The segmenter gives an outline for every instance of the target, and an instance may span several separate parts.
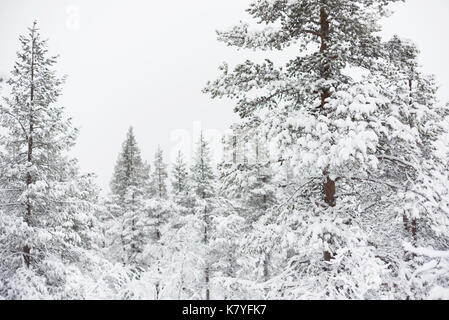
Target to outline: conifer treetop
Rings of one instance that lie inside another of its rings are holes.
[[[126,138],[122,145],[122,149],[118,157],[111,182],[111,189],[113,194],[124,197],[130,187],[140,187],[143,183],[145,175],[145,167],[141,157],[141,153],[135,137],[133,127],[129,127]]]

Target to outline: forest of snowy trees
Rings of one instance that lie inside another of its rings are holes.
[[[388,15],[388,5],[398,0],[253,0],[247,11],[255,20],[218,32],[218,40],[238,49],[252,49],[266,53],[266,60],[248,60],[234,66],[224,63],[216,80],[206,83],[203,92],[213,98],[231,99],[240,118],[223,138],[223,158],[218,165],[213,165],[210,145],[202,133],[191,160],[180,152],[174,163],[168,163],[161,147],[150,160],[143,159],[138,137],[131,126],[122,141],[107,141],[122,146],[111,177],[110,189],[102,196],[94,174],[83,174],[70,154],[79,133],[58,100],[62,93],[65,79],[57,77],[57,58],[50,55],[36,23],[20,38],[17,59],[8,79],[0,83],[0,194],[0,299],[193,299],[393,299],[398,300],[449,299],[449,106],[437,100],[437,85],[434,77],[423,73],[418,62],[419,51],[411,41],[396,36],[385,42],[379,35],[380,19]],[[269,59],[271,51],[287,52],[292,46],[297,51],[282,66]]]

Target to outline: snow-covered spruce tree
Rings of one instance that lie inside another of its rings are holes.
[[[256,260],[254,256],[248,255],[242,250],[242,237],[248,230],[248,222],[241,215],[234,201],[218,196],[214,199],[214,208],[210,215],[213,228],[210,233],[214,235],[210,237],[209,246],[209,252],[211,264],[210,270],[212,271],[211,284],[214,299],[240,299],[257,298],[258,296],[253,287],[252,276],[256,271]]]
[[[266,139],[260,136],[257,130],[253,130],[248,126],[240,125],[233,126],[233,132],[225,138],[224,144],[226,152],[224,161],[219,165],[221,186],[221,193],[235,199],[239,199],[251,212],[247,212],[249,220],[255,222],[260,214],[276,203],[275,196],[276,189]]]
[[[383,85],[392,79],[378,70],[385,61],[391,61],[377,33],[380,29],[377,21],[387,13],[387,5],[395,1],[358,0],[272,1],[259,0],[252,2],[248,11],[258,22],[269,26],[262,30],[250,31],[250,24],[243,24],[225,32],[219,32],[219,39],[227,44],[241,48],[268,50],[283,50],[294,45],[301,54],[290,59],[284,67],[277,67],[270,59],[260,63],[247,61],[230,71],[226,63],[221,67],[223,75],[204,90],[214,97],[229,97],[239,100],[235,110],[244,120],[262,119],[259,130],[279,145],[279,160],[289,160],[303,180],[292,200],[261,219],[259,232],[268,244],[277,243],[285,250],[294,249],[296,253],[286,267],[285,273],[273,278],[272,296],[312,298],[368,298],[390,296],[394,284],[385,280],[386,266],[391,262],[378,254],[381,249],[370,241],[376,237],[375,228],[364,225],[362,217],[384,210],[399,208],[404,201],[391,202],[391,185],[396,192],[410,190],[410,186],[419,182],[416,176],[401,180],[382,173],[386,157],[401,159],[390,163],[398,171],[411,156],[418,159],[421,155],[418,147],[424,136],[415,128],[416,124],[396,112],[399,108],[410,110],[409,101],[391,101],[395,90]],[[349,75],[351,68],[360,68],[369,74],[360,80]],[[402,137],[403,145],[395,150],[389,137]],[[418,119],[422,128],[429,126],[430,113]],[[419,132],[413,135],[407,135],[414,130]]]
[[[152,200],[159,202],[167,201],[168,199],[167,185],[168,175],[166,170],[167,166],[164,161],[163,156],[163,152],[159,147],[155,155],[155,159],[153,163],[153,170],[151,174],[151,186],[150,188],[151,192]],[[154,221],[154,232],[156,241],[159,241],[161,237],[161,228],[167,221],[167,214],[170,214],[164,210],[161,211],[162,208],[157,209],[157,207],[162,207],[159,205],[154,203],[150,209],[150,215]]]
[[[163,271],[165,264],[163,260],[167,258],[165,251],[166,251],[165,238],[167,231],[169,231],[169,223],[171,216],[176,209],[168,197],[167,184],[168,177],[167,170],[167,166],[164,161],[163,152],[160,147],[157,150],[153,164],[153,169],[150,176],[150,186],[151,198],[146,201],[145,206],[145,211],[147,215],[147,230],[151,235],[145,249],[144,255],[146,262],[149,266],[152,275],[155,288],[154,297],[156,300],[162,298],[163,291],[166,286],[162,278]]]
[[[409,198],[410,201],[419,200],[416,204],[418,209],[411,218],[415,218],[415,233],[405,239],[403,246],[407,254],[406,257],[411,258],[405,269],[404,275],[411,287],[409,291],[410,296],[419,299],[448,299],[449,280],[448,276],[449,266],[449,243],[448,239],[449,219],[449,190],[447,182],[449,178],[448,174],[449,170],[449,133],[446,129],[433,145],[437,149],[434,153],[434,164],[425,174],[421,174],[421,183],[414,191],[419,193],[422,197],[417,198],[413,191],[414,197]],[[448,123],[447,116],[441,125],[447,128]],[[449,105],[439,109],[447,112]],[[423,197],[428,201],[421,201]],[[428,214],[433,212],[438,214]]]
[[[172,181],[172,202],[168,199],[153,199],[149,201],[163,203],[169,214],[167,221],[163,221],[166,229],[162,231],[160,240],[148,246],[147,253],[152,256],[151,261],[161,259],[159,264],[161,270],[148,275],[150,283],[159,283],[158,291],[153,289],[152,297],[178,299],[209,299],[211,290],[211,271],[214,260],[210,258],[212,253],[211,243],[213,239],[212,220],[213,211],[216,207],[215,198],[215,179],[210,161],[209,149],[203,135],[200,140],[190,172],[186,171],[186,165],[180,153],[174,167]]]
[[[46,42],[41,39],[36,23],[34,23],[27,36],[20,36],[21,50],[17,55],[18,59],[8,83],[11,89],[9,95],[0,111],[0,122],[5,131],[0,140],[2,151],[0,157],[0,187],[2,194],[0,205],[3,210],[0,220],[0,250],[2,254],[0,265],[0,295],[8,299],[35,298],[53,298],[60,299],[82,296],[81,288],[76,289],[71,282],[71,276],[80,273],[79,269],[84,266],[80,261],[85,259],[85,250],[94,246],[94,235],[96,224],[94,216],[95,188],[93,184],[78,174],[75,161],[68,158],[67,153],[74,144],[77,132],[71,125],[71,120],[64,117],[64,109],[56,104],[64,80],[57,77],[54,68],[56,57],[49,57]]]
[[[225,159],[219,164],[220,182],[220,194],[224,197],[233,202],[240,216],[245,220],[246,228],[245,234],[249,234],[252,229],[252,224],[256,221],[277,203],[277,187],[273,170],[273,166],[270,160],[268,149],[267,142],[257,131],[252,129],[250,125],[245,125],[242,123],[233,125],[232,132],[224,138]],[[251,252],[257,252],[256,265],[251,266],[249,278],[252,278],[268,280],[271,268],[271,257],[272,253],[269,248],[256,247],[249,246],[245,246],[245,249],[250,249]],[[246,251],[246,256],[250,253]]]
[[[153,170],[151,174],[152,190],[152,196],[157,198],[164,199],[168,197],[167,188],[167,180],[168,176],[167,171],[167,166],[164,162],[163,156],[163,152],[160,147],[158,147],[153,164]]]
[[[122,145],[122,149],[118,157],[111,182],[111,190],[113,194],[123,198],[126,194],[130,186],[138,186],[144,180],[145,174],[145,167],[141,157],[141,153],[135,137],[133,128],[130,126],[125,140]]]
[[[192,230],[198,227],[189,223],[193,221],[191,214],[193,209],[193,200],[189,193],[189,174],[186,163],[180,151],[176,160],[172,167],[171,188],[169,197],[164,193],[162,198],[155,197],[148,201],[148,207],[153,227],[152,234],[156,235],[155,230],[159,230],[159,240],[154,237],[154,241],[147,246],[148,260],[153,261],[153,267],[148,273],[149,282],[154,284],[151,290],[150,298],[163,299],[186,299],[199,298],[196,288],[201,281],[202,273],[198,267],[198,260],[195,255],[197,248],[197,242],[191,240]],[[156,154],[154,166],[160,168],[160,174],[152,173],[153,177],[162,177],[162,179],[152,179],[152,190],[160,189],[154,186],[156,180],[162,181],[164,185],[162,189],[166,190],[167,175],[161,154]],[[156,217],[160,219],[157,222]]]
[[[178,204],[182,206],[187,207],[188,205],[187,201],[188,197],[187,198],[188,192],[188,177],[189,175],[186,162],[185,163],[184,157],[181,151],[179,151],[171,172],[172,177],[171,180],[171,189],[172,199]]]
[[[195,153],[192,166],[190,172],[190,190],[193,201],[193,213],[190,218],[195,222],[187,225],[191,227],[196,225],[198,240],[199,241],[197,250],[201,253],[200,267],[203,273],[203,278],[199,288],[202,291],[201,296],[202,299],[209,300],[211,296],[211,265],[210,242],[213,236],[212,223],[212,219],[211,214],[214,209],[214,198],[216,194],[216,180],[211,163],[209,146],[201,132],[196,152]]]
[[[145,204],[147,186],[148,182],[146,179],[148,177],[147,168],[141,158],[141,154],[132,127],[128,131],[116,164],[111,182],[111,189],[112,193],[109,205],[109,209],[111,216],[110,224],[107,235],[111,240],[110,247],[111,251],[110,255],[118,258],[126,265],[133,265],[135,268],[140,269],[141,255],[144,246],[146,242],[145,227],[147,223]]]
[[[440,106],[436,98],[437,89],[433,77],[422,74],[417,61],[419,52],[412,42],[395,36],[385,44],[384,61],[380,61],[378,71],[372,71],[366,80],[376,84],[377,88],[388,101],[388,108],[384,108],[382,113],[377,116],[378,123],[385,124],[378,132],[379,141],[376,154],[379,160],[378,171],[370,175],[368,183],[379,189],[383,187],[383,196],[372,208],[375,214],[365,215],[369,218],[376,217],[376,221],[384,221],[383,226],[372,220],[366,224],[375,228],[377,234],[371,242],[381,249],[381,256],[390,263],[393,276],[400,276],[394,281],[394,287],[404,291],[396,297],[422,298],[426,290],[416,287],[410,279],[415,270],[421,266],[424,262],[422,257],[417,257],[412,253],[406,252],[396,244],[404,240],[417,246],[425,246],[430,245],[441,250],[447,247],[447,238],[443,230],[448,227],[447,220],[447,199],[445,199],[448,189],[438,182],[444,180],[444,164],[447,160],[437,157],[436,141],[443,130],[441,122],[447,112],[447,108]],[[380,210],[389,206],[390,210]]]

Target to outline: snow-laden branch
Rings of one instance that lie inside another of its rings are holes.
[[[419,247],[417,248],[410,244],[411,243],[404,242],[403,245],[404,249],[410,252],[414,253],[418,255],[425,256],[431,258],[445,258],[445,259],[449,258],[449,251],[439,251],[427,248]]]

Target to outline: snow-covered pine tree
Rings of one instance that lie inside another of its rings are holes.
[[[78,174],[75,161],[68,158],[68,152],[75,142],[77,130],[72,127],[71,120],[65,117],[63,108],[56,104],[64,79],[58,78],[54,69],[56,57],[49,57],[46,41],[41,40],[36,21],[29,30],[28,36],[20,36],[21,49],[17,55],[17,59],[9,83],[11,90],[0,111],[0,120],[4,133],[0,140],[1,146],[0,165],[0,187],[2,194],[0,205],[4,210],[0,218],[0,250],[3,254],[0,264],[0,270],[2,281],[0,295],[9,299],[32,298],[58,298],[62,299],[80,292],[69,292],[71,287],[69,277],[80,270],[75,264],[82,268],[80,261],[86,249],[92,247],[95,224],[92,207],[95,200],[93,185]]]
[[[242,123],[236,124],[232,127],[232,133],[224,137],[224,141],[225,157],[223,162],[219,164],[220,182],[220,192],[222,196],[234,202],[234,206],[238,208],[239,214],[246,222],[246,234],[250,234],[252,230],[252,224],[265,214],[268,209],[274,206],[277,202],[277,188],[272,165],[266,140],[257,131],[252,129],[252,126]],[[258,251],[258,267],[252,266],[251,273],[255,272],[259,274],[256,278],[268,280],[271,267],[271,252],[270,248],[263,248],[256,246],[252,244],[244,247],[252,252]]]
[[[145,174],[145,168],[141,157],[141,153],[135,137],[133,127],[129,127],[126,138],[122,145],[122,149],[118,157],[114,170],[113,176],[111,180],[111,190],[113,194],[122,198],[125,196],[129,187],[143,185],[143,182]]]
[[[216,207],[215,190],[215,179],[210,161],[209,148],[202,134],[198,146],[190,173],[186,176],[186,165],[180,154],[174,166],[172,181],[173,202],[166,199],[162,201],[151,199],[148,203],[159,203],[164,204],[170,215],[166,225],[166,231],[162,232],[160,240],[156,243],[151,244],[146,248],[150,261],[160,261],[155,266],[160,266],[161,272],[154,269],[151,278],[151,282],[159,285],[154,295],[157,298],[196,299],[210,299],[211,285],[211,272],[214,259],[211,259],[211,243],[213,239],[212,220],[213,211]]]
[[[167,223],[169,212],[165,202],[168,202],[167,182],[168,178],[167,170],[167,166],[164,161],[162,148],[158,147],[153,164],[153,170],[150,177],[151,185],[150,187],[152,199],[147,204],[147,209],[152,221],[152,224],[154,228],[154,239],[158,242],[161,238],[161,228]]]
[[[261,219],[259,233],[267,235],[266,241],[279,243],[284,249],[295,248],[296,252],[288,266],[297,281],[276,281],[279,287],[273,289],[273,294],[288,297],[367,298],[391,293],[392,284],[383,282],[387,264],[377,253],[381,250],[370,241],[372,228],[363,224],[362,218],[380,210],[391,210],[393,206],[401,207],[400,203],[389,203],[390,207],[384,207],[393,185],[396,192],[410,190],[410,186],[419,183],[417,178],[398,180],[383,173],[383,155],[406,161],[397,148],[392,155],[381,151],[390,148],[391,137],[401,137],[407,158],[411,156],[419,158],[421,154],[418,147],[421,142],[419,134],[409,134],[417,128],[398,113],[399,109],[408,110],[412,108],[408,102],[393,100],[394,90],[383,85],[392,79],[379,71],[379,65],[390,59],[378,34],[380,27],[377,21],[388,13],[387,5],[396,1],[348,0],[341,1],[325,0],[304,1],[294,0],[258,0],[251,3],[248,11],[259,23],[269,25],[262,30],[250,31],[250,24],[243,24],[225,32],[218,32],[219,39],[229,45],[248,49],[271,50],[283,50],[289,47],[296,47],[299,54],[293,57],[281,68],[268,59],[261,63],[247,61],[230,71],[226,63],[221,68],[223,74],[219,79],[209,84],[205,90],[214,97],[230,97],[238,100],[235,111],[250,124],[260,118],[259,132],[263,132],[279,146],[279,161],[290,160],[302,182],[298,184],[296,194],[284,205]],[[353,69],[360,69],[369,75],[359,80],[350,74]],[[433,122],[430,113],[418,119],[424,128]],[[399,162],[393,162],[396,172],[404,165]],[[320,249],[322,258],[320,264],[317,253]],[[428,107],[424,112],[432,112]]]
[[[371,240],[377,247],[383,247],[381,256],[390,263],[392,274],[398,274],[402,281],[395,281],[395,286],[403,286],[406,296],[421,299],[424,291],[417,288],[410,279],[415,270],[423,264],[422,257],[416,258],[414,253],[403,252],[402,246],[398,248],[397,242],[405,241],[416,246],[431,246],[443,251],[447,246],[447,239],[441,231],[443,226],[449,227],[447,223],[447,197],[448,189],[438,183],[444,178],[440,175],[444,170],[446,160],[436,156],[438,152],[436,143],[443,130],[441,123],[448,110],[439,104],[436,98],[437,89],[433,77],[423,74],[417,60],[419,52],[411,41],[394,36],[391,40],[385,43],[385,61],[381,61],[379,71],[370,73],[376,80],[372,80],[389,102],[389,108],[384,110],[378,117],[381,123],[387,124],[383,129],[388,131],[378,135],[379,139],[377,154],[379,160],[378,171],[371,177],[375,185],[384,185],[383,197],[373,208],[377,214],[388,213],[384,218],[388,223],[377,229],[377,235]],[[378,210],[390,202],[394,203],[390,210]],[[401,219],[401,223],[390,223]],[[401,261],[403,255],[405,264]],[[379,241],[384,243],[379,246]]]
[[[147,246],[148,260],[153,262],[151,281],[155,284],[153,296],[157,299],[169,298],[188,299],[194,297],[197,293],[193,288],[199,282],[194,274],[199,274],[197,260],[192,254],[196,250],[195,241],[186,241],[194,227],[188,224],[189,220],[188,215],[193,209],[191,198],[189,194],[187,165],[184,160],[182,153],[179,151],[175,162],[172,167],[170,198],[165,197],[161,199],[156,197],[148,201],[148,208],[155,229],[159,230],[159,238]],[[167,177],[165,170],[166,166],[163,162],[162,155],[156,155],[155,166],[161,168],[160,174],[153,173],[153,177],[162,177],[162,179],[153,179],[151,188],[153,192],[159,188],[154,186],[156,180],[163,181],[164,185],[163,190],[168,189],[165,185]]]
[[[202,132],[198,142],[197,149],[195,153],[190,173],[191,192],[194,200],[193,217],[197,222],[200,229],[198,233],[201,244],[200,246],[202,255],[202,260],[201,267],[203,271],[203,283],[200,287],[204,292],[203,300],[209,300],[211,296],[210,291],[211,271],[210,242],[213,236],[212,231],[212,220],[211,213],[214,208],[214,198],[216,194],[216,180],[211,163],[209,146]]]
[[[167,166],[164,162],[162,148],[158,147],[153,164],[153,170],[151,175],[152,187],[152,196],[161,199],[166,199],[168,195],[167,192],[167,181],[168,177],[167,170]]]
[[[233,72],[229,72],[227,63],[222,66],[223,75],[204,90],[214,97],[227,97],[239,99],[235,111],[243,118],[252,118],[264,112],[270,121],[267,125],[272,134],[289,134],[278,138],[291,150],[292,137],[304,135],[301,129],[306,125],[302,123],[290,123],[303,115],[303,119],[314,121],[304,129],[318,126],[321,131],[307,139],[300,139],[299,144],[306,144],[300,154],[295,150],[298,162],[306,166],[310,166],[324,176],[322,188],[322,200],[330,207],[336,207],[336,176],[333,162],[338,162],[339,156],[335,139],[331,133],[325,130],[330,128],[327,120],[337,113],[330,105],[330,98],[350,84],[357,85],[356,81],[344,73],[347,67],[356,67],[370,69],[379,55],[378,51],[382,46],[381,39],[376,33],[380,29],[377,22],[386,12],[386,6],[395,0],[376,1],[368,0],[348,1],[317,0],[306,3],[301,1],[281,0],[271,1],[260,0],[252,2],[248,11],[260,24],[264,23],[270,26],[262,30],[250,31],[247,23],[239,25],[226,32],[218,32],[219,40],[236,47],[263,50],[281,50],[297,44],[302,55],[292,58],[285,67],[276,68],[270,59],[261,64],[249,61],[237,66]],[[321,148],[308,146],[310,141],[321,141]],[[331,252],[324,251],[324,257],[327,262],[331,257]]]
[[[111,191],[110,212],[114,218],[111,226],[108,230],[109,235],[112,239],[111,253],[113,256],[120,257],[124,264],[132,264],[138,267],[141,253],[146,242],[145,228],[147,219],[145,209],[145,200],[147,196],[145,193],[147,183],[146,177],[148,177],[147,168],[144,164],[141,157],[141,153],[134,134],[132,126],[128,131],[120,153],[117,160],[111,182]]]
[[[241,124],[233,126],[232,133],[224,138],[225,158],[223,162],[219,164],[221,187],[221,193],[231,198],[238,199],[249,208],[252,207],[252,213],[249,213],[251,222],[255,221],[261,213],[276,202],[275,197],[275,185],[271,166],[271,162],[266,139],[250,127]]]
[[[165,252],[165,241],[164,237],[169,228],[168,224],[172,215],[176,209],[168,197],[167,184],[168,177],[167,170],[167,166],[164,161],[162,148],[158,147],[153,164],[153,170],[150,176],[151,185],[149,189],[151,193],[151,199],[146,201],[145,210],[148,216],[148,220],[147,227],[152,228],[149,231],[152,235],[145,249],[145,258],[150,267],[150,271],[153,275],[155,286],[155,299],[157,300],[161,298],[162,291],[165,287],[162,277],[163,269],[165,265],[164,259],[167,258]]]
[[[176,202],[182,202],[182,198],[184,198],[187,193],[188,189],[188,174],[187,165],[185,162],[184,157],[181,151],[179,151],[171,172],[172,176],[172,182],[171,180],[172,189],[172,193],[173,197]]]

